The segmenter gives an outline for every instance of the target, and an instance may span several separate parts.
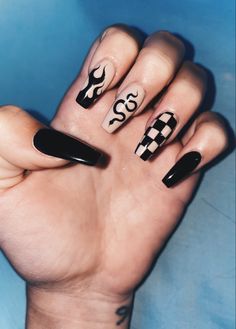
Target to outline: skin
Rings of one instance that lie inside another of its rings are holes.
[[[203,98],[205,87],[205,78],[201,70],[191,63],[183,64],[184,79],[175,90],[171,90],[161,102],[136,116],[114,134],[109,134],[101,127],[101,123],[119,91],[114,86],[123,74],[127,74],[139,51],[134,38],[120,28],[112,27],[102,48],[98,48],[100,40],[93,46],[80,74],[66,95],[57,114],[52,122],[52,127],[78,137],[110,155],[105,166],[90,167],[69,164],[65,161],[47,156],[40,153],[32,147],[32,138],[41,125],[22,110],[11,106],[2,108],[0,112],[0,122],[2,126],[2,132],[7,134],[7,142],[0,147],[1,186],[0,203],[0,246],[16,270],[28,282],[28,298],[27,329],[51,328],[88,329],[128,328],[131,306],[135,289],[144,277],[169,236],[178,223],[192,196],[199,178],[199,170],[170,190],[160,181],[180,156],[191,150],[199,150],[203,156],[203,160],[197,170],[210,161],[225,149],[227,142],[227,136],[223,125],[217,116],[207,111],[195,120],[181,141],[174,135],[170,140],[151,161],[145,162],[138,158],[133,152],[144,131],[145,125],[168,104],[174,104],[176,109],[183,107],[177,93],[188,95],[189,90],[196,91],[196,100],[193,96],[189,101],[182,118],[180,113],[180,130],[195,111]],[[88,68],[95,53],[98,61],[106,53],[109,42],[115,38],[114,34],[125,40],[132,48],[130,59],[126,56],[126,66],[122,66],[117,59],[118,75],[103,96],[88,110],[81,110],[74,100],[87,75]],[[183,56],[171,53],[172,62],[178,57],[173,66],[176,70]],[[22,176],[23,169],[29,170],[26,176]],[[12,145],[16,145],[15,152],[10,151]],[[145,64],[139,63],[138,71]],[[173,75],[172,70],[166,80]]]

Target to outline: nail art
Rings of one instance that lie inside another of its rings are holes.
[[[177,162],[170,170],[163,179],[162,181],[168,188],[171,187],[177,183],[188,175],[197,167],[200,162],[202,157],[200,153],[195,151],[194,151],[187,153],[180,158]]]
[[[103,121],[102,126],[107,132],[112,133],[118,128],[139,108],[142,103],[145,96],[145,92],[143,88],[137,84],[131,84],[124,90],[119,94],[108,113]]]
[[[135,151],[138,156],[145,161],[149,159],[159,147],[163,145],[172,134],[177,124],[177,122],[175,114],[171,112],[164,112],[158,116],[146,130],[142,139],[139,143]]]
[[[83,88],[79,93],[76,99],[76,102],[83,107],[87,109],[88,108],[92,105],[95,101],[105,90],[109,85],[113,79],[115,74],[115,70],[114,66],[111,62],[107,60],[104,60],[93,69],[91,71],[88,76],[88,78]]]
[[[88,165],[95,165],[98,161],[102,154],[98,151],[92,147],[85,143],[80,140],[63,133],[56,130],[47,128],[43,128],[38,131],[35,135],[33,139],[33,144],[37,150],[43,153],[51,156],[60,158],[68,160],[74,162],[82,163]]]

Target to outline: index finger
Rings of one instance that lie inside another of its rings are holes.
[[[114,87],[130,68],[138,55],[139,49],[139,45],[138,38],[132,33],[132,29],[125,26],[114,26],[107,29],[103,34],[100,42],[86,67],[82,72],[83,72],[75,83],[80,90],[77,96],[75,97],[78,104],[84,108],[89,108],[105,91]]]

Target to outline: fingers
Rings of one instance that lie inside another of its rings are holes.
[[[146,41],[144,47],[141,51],[135,63],[118,90],[116,98],[111,108],[104,119],[102,126],[107,132],[112,133],[124,123],[135,112],[140,113],[155,96],[171,81],[177,70],[183,58],[184,52],[184,47],[182,42],[168,32],[158,32],[149,37]]]
[[[201,115],[198,118],[188,130],[183,140],[184,145],[178,156],[177,154],[176,162],[164,177],[162,181],[168,188],[173,186],[190,174],[200,169],[216,157],[225,150],[228,144],[228,139],[224,125],[221,119],[215,114],[210,112],[206,112]]]
[[[136,37],[134,37],[131,29],[124,26],[114,26],[107,29],[103,34],[99,42],[95,42],[96,46],[92,48],[91,52],[83,70],[83,74],[81,74],[76,83],[82,88],[76,98],[77,103],[84,108],[89,108],[98,98],[105,91],[115,86],[129,69],[131,67],[137,56],[139,51],[139,44]]]
[[[52,129],[48,128],[30,116],[29,114],[18,108],[13,106],[0,107],[0,189],[5,189],[13,186],[19,183],[24,177],[25,170],[35,170],[45,168],[51,168],[63,166],[69,161],[79,162],[92,165],[97,162],[101,154],[96,150],[76,139]]]
[[[135,151],[138,156],[145,161],[149,159],[156,151],[168,141],[169,142],[173,140],[197,110],[205,94],[206,84],[206,74],[201,68],[194,64],[189,62],[185,62],[172,83],[169,87],[166,93],[147,122],[145,132]]]

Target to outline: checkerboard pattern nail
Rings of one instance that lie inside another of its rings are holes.
[[[175,115],[171,112],[165,112],[160,114],[146,130],[142,139],[139,143],[135,151],[138,156],[145,161],[149,159],[158,148],[163,145],[170,136],[174,130],[176,126],[177,122]]]

